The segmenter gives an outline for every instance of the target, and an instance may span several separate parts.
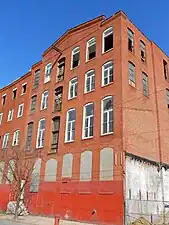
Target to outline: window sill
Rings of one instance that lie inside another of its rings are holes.
[[[94,136],[89,136],[91,137],[82,137],[82,140],[86,140],[94,138]]]
[[[100,86],[103,88],[110,85],[114,83],[114,81],[113,81],[105,85]]]
[[[81,65],[79,63],[79,65],[73,68],[70,68],[70,71],[72,71],[76,69]]]
[[[129,86],[133,88],[136,88],[136,83],[130,80],[127,82],[129,82]]]
[[[38,147],[36,146],[37,151],[39,149],[43,149],[45,147],[43,146]]]
[[[26,93],[22,93],[22,94],[19,95],[22,96],[26,95]]]
[[[110,49],[104,52],[102,52],[102,56],[103,55],[113,50],[113,48]]]
[[[77,96],[76,96],[72,98],[68,98],[68,100],[71,100],[77,98]]]
[[[46,84],[50,82],[50,80],[48,81],[45,82],[44,80],[44,84]]]
[[[128,53],[134,55],[135,55],[135,51],[133,50],[134,51],[130,51],[128,48]]]
[[[95,91],[95,89],[92,90],[87,92],[85,90],[84,94],[87,94]]]
[[[20,116],[17,116],[17,118],[20,118],[24,115]]]
[[[101,136],[105,136],[114,134],[114,132],[111,132],[107,133],[101,134]]]
[[[94,60],[95,58],[96,60],[96,55],[94,58],[87,60],[86,59],[86,63],[88,63]]]
[[[75,141],[73,140],[69,141],[65,141],[64,143],[66,144],[73,143]]]
[[[45,109],[40,109],[40,111],[47,110],[47,108],[43,108]]]
[[[50,155],[58,153],[58,150],[54,150],[56,151],[51,151],[46,154]]]

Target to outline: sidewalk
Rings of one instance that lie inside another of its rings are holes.
[[[18,218],[17,222],[23,224],[21,223],[32,225],[54,225],[54,218],[43,217],[39,216],[33,216],[29,215],[27,216],[23,216],[19,217],[19,220]],[[0,220],[5,220],[14,221],[13,219],[13,215],[0,215]]]

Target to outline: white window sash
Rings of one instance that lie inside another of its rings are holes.
[[[101,107],[101,135],[104,135],[113,133],[113,131],[110,131],[110,122],[114,123],[113,122],[113,119],[111,122],[110,117],[110,113],[114,114],[113,113],[113,105],[111,109],[105,110],[104,109],[104,101],[105,101],[110,98],[111,97],[108,97],[103,99],[102,98]],[[104,133],[104,126],[105,122],[107,125],[107,131],[108,132]],[[107,116],[107,120],[108,121],[104,122],[104,117],[105,113]],[[111,96],[112,101],[113,99],[113,97]],[[113,124],[112,125],[113,127]]]
[[[18,109],[18,113],[17,117],[21,117],[23,115],[24,105],[25,104],[20,104],[22,105],[19,105]]]
[[[102,86],[103,86],[107,85],[111,83],[114,81],[111,82],[110,79],[113,75],[114,74],[110,74],[111,68],[113,71],[113,63],[109,62],[105,64],[104,64],[102,68]],[[105,69],[105,67],[108,63],[109,64],[111,65],[109,67]],[[107,84],[105,82],[105,78],[109,79],[108,80]],[[107,70],[107,75],[105,75],[105,73]]]
[[[3,139],[2,148],[7,148],[9,138],[9,134],[5,134]]]
[[[73,110],[71,110],[67,112],[66,123],[65,139],[65,142],[70,142],[74,141],[74,139],[73,135],[75,131],[75,127],[76,117],[75,119],[70,121],[69,118],[69,113],[72,111],[74,111],[76,114],[76,112],[73,108]],[[68,138],[69,136],[70,133],[70,139]],[[70,128],[70,129],[67,128],[71,127]],[[74,130],[73,128],[74,126]]]
[[[78,96],[77,95],[77,93],[76,95],[77,89],[78,81],[73,82],[75,81],[73,80],[71,80],[69,84],[69,94],[68,99],[72,99]]]
[[[3,114],[4,113],[0,113],[0,126],[2,124]]]
[[[92,45],[96,45],[96,38],[95,37],[91,39],[87,42],[86,49],[86,61],[90,60],[89,59],[89,47],[94,46]]]
[[[95,74],[94,70],[92,74],[89,73],[91,73],[91,71],[88,71],[90,72],[86,73],[85,78],[85,91],[83,92],[87,93],[93,91],[95,88]],[[89,90],[87,90],[88,88],[89,87]],[[90,76],[88,75],[90,74]],[[88,85],[89,82],[89,86]]]

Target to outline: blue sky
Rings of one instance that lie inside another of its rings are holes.
[[[169,0],[156,1],[138,0],[88,0],[83,1],[75,0],[71,1],[67,0],[7,0],[5,1],[1,1],[0,6],[0,84],[0,88],[6,85],[29,71],[31,65],[40,60],[43,52],[60,36],[68,29],[88,20],[103,14],[108,17],[110,16],[120,9],[124,11],[133,22],[152,40],[153,40],[169,55],[169,5]]]

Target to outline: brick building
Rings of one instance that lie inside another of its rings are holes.
[[[35,164],[36,179],[33,174],[30,188],[31,198],[30,211],[35,214],[56,215],[64,219],[102,224],[124,224],[125,217],[124,213],[125,209],[134,219],[143,214],[140,210],[133,216],[129,209],[132,203],[129,201],[134,190],[125,185],[125,180],[130,183],[134,176],[132,172],[137,166],[130,169],[133,164],[133,160],[140,161],[154,165],[163,165],[169,163],[167,129],[169,97],[169,89],[168,58],[157,45],[147,39],[124,14],[121,10],[106,20],[103,15],[69,30],[45,51],[40,62],[34,64],[27,74],[0,90],[1,103],[0,108],[0,157],[3,158],[4,151],[13,151],[13,147],[17,145],[25,151],[37,151],[40,155]],[[0,180],[0,209],[4,210],[9,199],[9,186],[1,173]],[[1,162],[1,167],[8,168],[8,162]],[[141,193],[138,185],[138,193],[136,190],[136,196]],[[123,207],[127,201],[127,208]]]

